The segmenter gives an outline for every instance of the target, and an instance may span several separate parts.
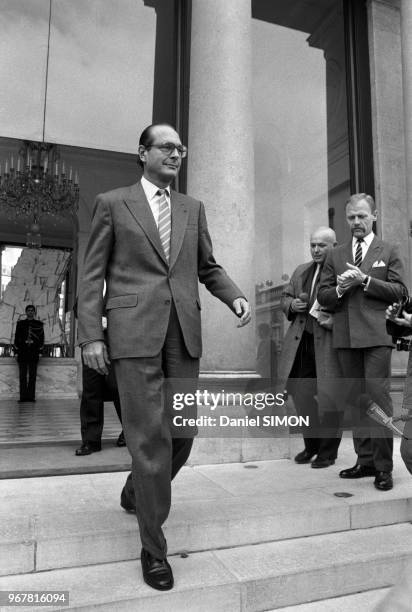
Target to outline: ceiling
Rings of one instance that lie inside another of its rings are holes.
[[[335,10],[342,7],[342,0],[252,0],[252,17],[256,19],[279,25],[285,27],[305,32],[309,34],[313,32],[328,12]]]

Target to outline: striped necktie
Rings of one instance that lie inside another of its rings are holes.
[[[168,264],[170,259],[170,248],[171,226],[171,217],[170,208],[165,194],[166,190],[162,189],[159,189],[156,194],[158,197],[159,209],[158,228],[161,242]]]
[[[357,244],[356,248],[354,265],[358,267],[361,265],[363,257],[362,254],[362,244],[363,240],[362,238],[358,238],[357,240]]]

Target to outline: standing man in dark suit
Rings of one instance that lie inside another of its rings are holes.
[[[250,307],[242,292],[215,261],[202,202],[170,190],[170,185],[177,175],[187,151],[175,130],[165,123],[147,127],[140,137],[138,154],[143,170],[142,180],[137,184],[98,195],[96,202],[79,295],[79,339],[85,364],[101,373],[106,373],[109,361],[108,350],[104,342],[101,320],[103,312],[103,284],[105,279],[108,344],[120,395],[123,425],[128,449],[132,457],[132,483],[130,476],[120,498],[124,508],[136,510],[142,545],[141,560],[144,580],[153,588],[167,590],[173,587],[173,573],[166,558],[167,548],[162,526],[169,513],[171,501],[171,479],[188,458],[193,441],[191,437],[172,440],[170,422],[172,407],[165,399],[165,380],[188,379],[190,385],[196,384],[202,347],[198,282],[203,283],[210,292],[226,304],[239,318],[238,327],[250,322]]]
[[[399,300],[405,290],[405,280],[404,266],[397,247],[378,239],[373,232],[373,224],[377,218],[376,206],[372,197],[364,193],[352,195],[347,202],[346,217],[352,233],[352,240],[330,252],[325,262],[317,298],[322,306],[334,310],[333,341],[334,347],[338,349],[338,356],[345,382],[341,391],[347,391],[347,400],[354,406],[353,419],[353,438],[357,461],[354,467],[340,471],[340,477],[352,479],[375,475],[375,487],[380,490],[388,490],[393,487],[392,470],[393,437],[390,431],[371,420],[367,414],[368,402],[373,400],[391,416],[393,410],[390,392],[391,352],[393,347],[390,336],[386,333],[385,310],[391,304]],[[376,432],[375,437],[371,430],[372,426]]]
[[[335,231],[327,227],[320,227],[312,233],[310,240],[311,262],[302,264],[297,267],[282,295],[282,310],[291,323],[284,340],[280,360],[278,388],[283,390],[288,382],[289,393],[293,396],[296,412],[302,416],[309,416],[310,424],[303,436],[305,448],[294,457],[297,464],[311,463],[312,468],[326,468],[334,464],[341,438],[338,428],[339,422],[338,408],[334,392],[334,383],[339,375],[339,367],[336,352],[332,347],[332,335],[327,323],[330,319],[330,315],[316,311],[317,318],[310,312],[316,301],[318,284],[322,268],[328,252],[336,245]]]
[[[32,304],[25,307],[26,318],[17,322],[14,342],[14,346],[17,351],[17,358],[19,369],[19,377],[20,397],[19,402],[35,402],[35,394],[37,371],[39,356],[44,344],[44,330],[42,321],[35,319],[35,308]]]
[[[80,406],[80,414],[81,434],[82,442],[80,447],[76,449],[75,456],[84,456],[101,451],[102,446],[101,442],[102,438],[104,423],[104,402],[109,400],[113,402],[120,424],[122,424],[120,399],[118,392],[117,385],[112,367],[108,368],[109,371],[107,376],[101,374],[85,365],[82,359],[82,392]],[[116,444],[119,448],[126,446],[123,429],[118,437]],[[105,335],[105,342],[107,323],[105,316],[102,320],[102,325]],[[77,320],[77,299],[73,308],[74,315]]]

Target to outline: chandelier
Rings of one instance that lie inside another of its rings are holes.
[[[79,198],[79,182],[78,173],[71,168],[66,172],[65,162],[60,160],[59,152],[56,145],[45,142],[45,132],[47,97],[48,71],[50,48],[51,18],[52,4],[50,0],[49,9],[47,54],[46,61],[46,74],[44,92],[42,142],[24,140],[21,147],[16,156],[12,155],[4,162],[4,168],[0,165],[0,210],[8,219],[15,220],[27,218],[31,223],[27,236],[27,245],[35,247],[41,246],[40,225],[41,217],[48,215],[75,219],[78,210]]]
[[[77,214],[79,198],[79,185],[78,174],[70,167],[68,174],[64,161],[60,162],[58,151],[56,145],[43,142],[25,141],[15,161],[13,154],[5,163],[3,172],[0,163],[0,206],[9,218],[15,219],[23,216],[38,220],[42,215],[71,216]]]

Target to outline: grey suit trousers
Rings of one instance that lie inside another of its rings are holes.
[[[199,372],[199,359],[190,357],[186,348],[174,305],[172,304],[169,324],[165,341],[161,352],[154,357],[128,358],[113,360],[121,403],[122,419],[127,446],[132,458],[132,474],[133,486],[136,502],[136,511],[142,546],[157,559],[164,559],[168,550],[162,527],[168,516],[171,504],[172,451],[172,432],[171,421],[173,414],[171,396],[173,392],[186,392],[195,388]],[[191,442],[187,446],[190,452]]]

